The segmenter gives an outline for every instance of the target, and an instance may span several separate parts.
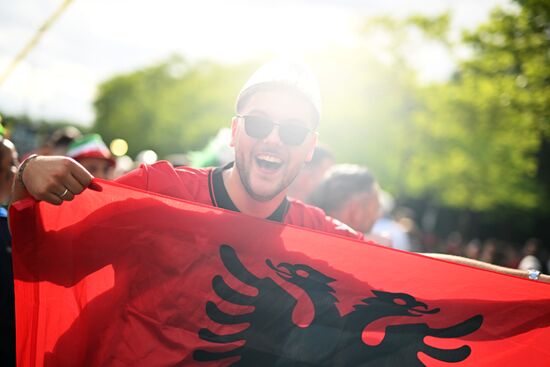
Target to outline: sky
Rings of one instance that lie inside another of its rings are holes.
[[[437,15],[450,10],[453,17],[452,29],[457,35],[461,29],[472,29],[489,18],[490,10],[497,6],[510,6],[508,0],[428,0],[415,2],[408,0],[231,0],[209,0],[193,1],[171,0],[74,0],[28,55],[0,86],[0,111],[9,114],[24,114],[41,119],[66,120],[86,125],[90,124],[94,118],[92,105],[99,83],[117,74],[132,71],[158,62],[176,53],[192,60],[211,59],[221,62],[236,63],[268,55],[276,56],[319,51],[331,45],[352,47],[357,40],[356,29],[365,17],[384,15],[403,17],[413,14]],[[0,0],[0,75],[4,72],[15,56],[50,15],[62,4],[63,0]],[[452,72],[453,65],[448,55],[432,47],[424,47],[412,56],[423,77],[428,80],[444,79]]]

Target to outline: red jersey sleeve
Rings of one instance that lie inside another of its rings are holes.
[[[116,182],[143,190],[181,199],[189,200],[207,204],[211,204],[208,186],[208,177],[209,169],[196,169],[188,167],[182,167],[174,168],[171,163],[164,161],[160,161],[150,165],[143,164],[138,168],[117,179]]]
[[[140,167],[133,170],[114,180],[115,182],[119,183],[136,188],[144,190],[147,190],[148,184],[148,172],[147,165],[141,163]]]

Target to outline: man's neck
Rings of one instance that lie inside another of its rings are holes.
[[[233,202],[240,212],[256,217],[263,218],[267,218],[276,211],[286,197],[286,190],[285,190],[269,201],[259,201],[252,198],[245,189],[240,178],[238,171],[235,166],[223,171],[223,182],[230,198]]]

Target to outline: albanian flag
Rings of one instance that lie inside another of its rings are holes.
[[[16,298],[17,349],[18,366],[423,366],[550,366],[550,287],[546,284],[482,270],[292,226],[267,221],[213,207],[177,200],[100,181],[101,191],[86,190],[74,200],[58,207],[28,199],[13,204],[11,211]]]

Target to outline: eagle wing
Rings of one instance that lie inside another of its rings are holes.
[[[244,341],[243,345],[227,351],[211,351],[200,349],[194,352],[194,359],[198,361],[214,361],[236,356],[242,357],[234,366],[254,366],[275,364],[283,351],[287,335],[298,327],[292,322],[292,313],[296,305],[296,299],[269,278],[260,278],[250,272],[240,260],[235,250],[230,245],[220,245],[220,257],[224,266],[237,280],[257,290],[257,294],[253,296],[244,294],[232,288],[220,274],[213,277],[212,284],[213,290],[220,299],[234,305],[250,306],[254,309],[248,313],[238,314],[231,314],[221,310],[216,302],[210,301],[206,302],[206,313],[211,320],[222,326],[216,331],[204,328],[199,331],[199,338],[212,343],[225,344]],[[249,324],[243,330],[230,334],[221,333],[224,325]]]

